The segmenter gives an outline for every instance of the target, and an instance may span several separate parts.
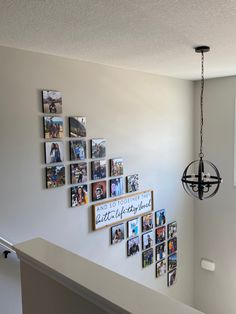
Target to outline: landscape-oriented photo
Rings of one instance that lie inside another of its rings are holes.
[[[69,117],[69,136],[72,137],[86,137],[86,117]]]
[[[117,178],[115,179],[111,179],[110,182],[110,196],[113,197],[119,196],[123,194],[123,189],[124,191],[123,184],[123,178]]]
[[[177,222],[175,221],[169,224],[168,225],[168,238],[172,238],[176,236],[177,234]]]
[[[131,175],[126,177],[127,193],[135,192],[139,190],[139,175],[137,174],[133,174],[135,175]]]
[[[156,234],[156,244],[158,244],[165,241],[166,237],[166,230],[165,226],[158,228],[155,230]]]
[[[144,268],[152,264],[154,260],[153,252],[153,248],[152,248],[150,249],[149,249],[143,252],[142,255],[142,260],[143,268]]]
[[[80,185],[71,188],[71,206],[74,207],[85,205],[88,203],[88,197],[87,192],[88,194],[88,189],[87,185]]]
[[[72,164],[70,165],[71,183],[74,184],[87,182],[87,164],[86,162],[82,162],[80,163]]]
[[[107,161],[105,160],[96,160],[91,162],[91,179],[94,180],[98,180],[102,179],[106,177],[106,173]]]
[[[139,237],[134,237],[136,238],[133,238],[127,241],[127,256],[131,256],[137,254],[140,250],[140,246]]]
[[[158,227],[164,225],[166,222],[166,213],[165,209],[161,209],[161,210],[155,212],[155,226]]]
[[[142,232],[148,231],[152,229],[153,229],[153,214],[151,213],[143,216],[142,217]]]
[[[106,156],[106,140],[104,139],[92,139],[91,142],[91,158],[105,158]]]
[[[44,138],[47,139],[59,139],[63,138],[64,131],[63,126],[63,119],[60,117],[50,116],[52,117],[43,117],[44,121]]]
[[[156,276],[157,278],[165,274],[166,272],[166,261],[164,260],[161,261],[156,264]]]
[[[46,188],[49,189],[59,187],[65,185],[65,167],[62,165],[58,166],[56,166],[46,167]]]
[[[92,184],[92,201],[98,201],[106,198],[107,197],[106,182],[107,181],[101,181],[93,183]]]
[[[62,112],[62,94],[60,91],[44,90],[42,92],[42,99],[43,109],[43,113],[52,114],[61,114]]]
[[[139,218],[134,218],[136,219],[133,219],[127,222],[127,234],[128,238],[133,237],[134,237],[138,236],[139,232]]]
[[[119,176],[123,175],[123,159],[121,158],[114,158],[110,160],[110,175],[113,176]]]
[[[63,162],[64,160],[64,143],[62,142],[46,142],[44,143],[45,147],[45,163],[49,164],[54,163]]]
[[[114,244],[119,243],[124,240],[124,223],[114,226],[111,227],[111,244]]]
[[[176,268],[177,266],[177,253],[175,253],[173,254],[168,257],[168,271],[170,271]]]
[[[73,140],[71,141],[70,142],[70,160],[72,161],[81,160],[85,160],[86,158],[86,141],[84,140]]]

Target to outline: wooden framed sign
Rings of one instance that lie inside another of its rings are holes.
[[[130,195],[128,195],[114,199],[109,200],[102,203],[96,204],[92,206],[93,214],[93,229],[97,230],[116,224],[120,223],[122,221],[134,218],[135,217],[149,212],[153,210],[153,190],[149,190]]]

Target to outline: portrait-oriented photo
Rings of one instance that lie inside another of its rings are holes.
[[[134,218],[136,219],[129,220],[127,223],[127,234],[128,238],[133,237],[134,237],[138,236],[139,232],[139,218]]]
[[[157,262],[163,260],[161,259],[165,259],[166,255],[166,242],[164,242],[156,246],[156,260]]]
[[[177,253],[175,253],[173,254],[168,257],[168,271],[170,271],[176,268],[177,266]]]
[[[74,116],[76,117],[69,117],[69,136],[72,137],[86,137],[86,117],[78,117]]]
[[[128,256],[132,256],[136,254],[140,251],[140,244],[139,237],[134,237],[136,238],[131,238],[131,239],[127,241],[127,254]]]
[[[106,156],[106,140],[104,139],[92,139],[91,142],[91,158],[105,158]]]
[[[158,227],[164,225],[166,222],[166,213],[165,209],[161,209],[161,210],[155,212],[155,226]]]
[[[61,114],[62,112],[62,94],[60,91],[44,90],[42,92],[42,99],[43,109],[43,113],[52,114]]]
[[[142,232],[145,232],[150,230],[153,229],[153,214],[151,213],[143,216],[142,217]]]
[[[59,139],[63,138],[64,131],[63,126],[63,118],[59,117],[52,116],[50,117],[43,117],[44,125],[44,138],[47,139]]]
[[[91,179],[94,180],[99,180],[105,178],[106,178],[106,173],[107,161],[105,160],[96,160],[91,162]]]
[[[65,185],[65,168],[63,165],[60,165],[56,166],[46,167],[46,188],[49,189],[59,187]]]
[[[143,268],[144,268],[152,264],[154,260],[153,252],[153,248],[151,248],[147,250],[142,253],[142,262]]]
[[[155,230],[156,234],[156,244],[158,244],[165,241],[166,239],[166,230],[165,226],[161,227],[160,227]]]
[[[80,185],[71,188],[71,206],[74,207],[85,205],[88,203],[88,192],[87,185]]]
[[[142,237],[142,249],[145,250],[152,247],[153,245],[153,240],[154,240],[153,236],[153,232],[151,231],[148,232],[143,234]]]
[[[111,244],[114,244],[119,243],[124,240],[124,223],[114,226],[111,227]]]
[[[92,201],[98,201],[106,198],[107,197],[106,186],[106,181],[101,181],[93,183],[92,184]]]
[[[169,224],[168,225],[168,238],[172,238],[176,236],[177,234],[177,222],[175,221]]]
[[[64,160],[64,143],[62,142],[46,142],[44,143],[45,149],[45,163],[49,164],[54,163],[63,162]]]
[[[73,140],[71,141],[70,142],[70,158],[72,161],[79,160],[85,160],[86,158],[86,141],[84,140]]]
[[[110,175],[113,176],[119,176],[123,175],[123,159],[121,158],[114,158],[110,160]]]
[[[177,278],[176,273],[177,275],[176,268],[175,270],[168,272],[168,277],[167,281],[168,279],[167,285],[168,283],[168,287],[172,286],[176,281]]]
[[[122,178],[111,179],[110,182],[110,196],[113,197],[119,196],[123,194],[123,178],[121,177]]]
[[[127,193],[135,192],[139,190],[139,176],[138,174],[134,174],[134,175],[127,176],[126,179]]]
[[[156,264],[156,276],[157,278],[165,274],[166,272],[166,260],[163,260],[157,263]]]
[[[82,162],[80,163],[72,164],[70,165],[71,183],[74,184],[87,182],[87,164],[86,162]]]
[[[176,237],[172,238],[172,239],[168,241],[168,253],[169,255],[175,253],[177,250],[177,238]]]

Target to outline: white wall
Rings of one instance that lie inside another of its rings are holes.
[[[77,253],[128,277],[191,305],[193,300],[193,200],[184,193],[180,181],[183,169],[193,156],[193,82],[147,74],[50,56],[1,47],[0,52],[1,67],[0,76],[1,114],[0,133],[1,152],[0,173],[0,201],[0,229],[1,235],[16,243],[28,239],[40,236]],[[69,185],[53,190],[44,189],[41,96],[41,89],[55,89],[63,92],[63,114],[66,118],[71,115],[83,115],[87,116],[88,138],[97,137],[105,137],[107,141],[108,158],[123,156],[125,164],[125,175],[140,173],[140,189],[154,189],[155,197],[155,210],[166,208],[169,222],[175,218],[178,222],[178,282],[171,288],[167,288],[165,275],[157,280],[155,276],[154,265],[142,270],[141,255],[126,258],[126,241],[115,246],[110,246],[110,229],[95,232],[91,231],[91,208],[86,206],[79,208],[70,208]]]
[[[205,90],[205,100],[204,105],[205,119],[204,136],[205,150],[205,158],[215,163],[219,170],[224,181],[217,195],[213,198],[202,202],[196,200],[194,213],[195,231],[194,237],[195,241],[195,306],[199,309],[208,314],[236,314],[236,269],[235,265],[236,255],[235,245],[236,197],[236,188],[233,184],[234,132],[234,105],[236,93],[236,77],[223,78],[207,80]],[[201,257],[206,257],[216,262],[216,270],[213,274],[200,269],[200,261]],[[199,116],[199,83],[196,83],[195,94],[196,122],[196,146],[198,150]]]

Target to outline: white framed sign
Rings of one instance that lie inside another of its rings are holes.
[[[99,204],[92,205],[93,215],[93,229],[98,230],[109,226],[114,225],[126,220],[131,219],[143,214],[153,211],[153,190],[148,190],[131,195],[127,195],[114,199],[109,200]]]

